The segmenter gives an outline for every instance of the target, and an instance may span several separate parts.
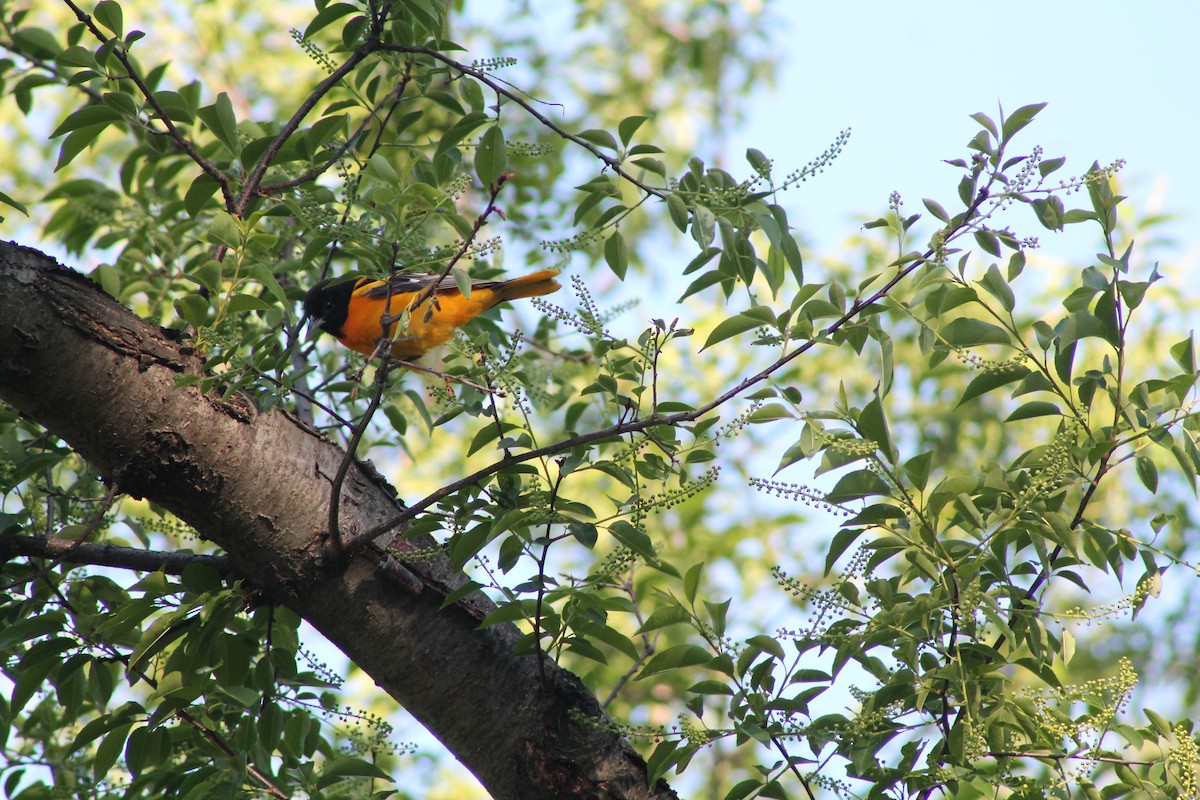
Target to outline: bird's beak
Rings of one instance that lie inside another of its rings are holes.
[[[299,325],[303,329],[302,338],[306,341],[318,338],[322,332],[321,328],[318,326],[319,322],[319,318],[305,314],[300,318]]]

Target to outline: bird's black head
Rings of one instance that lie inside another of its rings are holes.
[[[322,280],[310,289],[304,300],[304,317],[313,320],[317,327],[336,336],[340,336],[347,317],[351,296],[357,284],[358,275]]]

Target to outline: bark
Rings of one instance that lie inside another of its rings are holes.
[[[644,762],[625,742],[596,726],[577,723],[569,713],[574,709],[595,720],[603,716],[597,702],[575,676],[546,662],[544,682],[534,657],[514,654],[518,633],[512,625],[477,627],[492,605],[479,593],[441,609],[444,597],[466,578],[445,562],[399,564],[376,543],[342,560],[322,557],[331,481],[344,455],[341,448],[279,409],[263,414],[241,399],[226,400],[177,383],[179,376],[197,374],[201,361],[177,335],[137,318],[86,278],[32,249],[0,242],[0,399],[68,443],[121,491],[160,503],[224,550],[233,573],[248,577],[273,600],[293,609],[327,637],[433,733],[498,798],[674,798],[664,782],[649,790]],[[356,463],[344,485],[340,518],[344,533],[366,530],[394,516],[402,505],[379,475]]]

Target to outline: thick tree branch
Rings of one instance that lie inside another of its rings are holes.
[[[327,518],[331,479],[345,453],[338,446],[279,410],[261,414],[249,403],[228,401],[176,383],[179,376],[196,373],[202,361],[177,337],[132,315],[88,280],[35,251],[0,242],[0,399],[62,439],[124,492],[160,503],[224,550],[234,573],[254,576],[264,594],[303,616],[436,735],[497,798],[674,798],[664,783],[649,789],[643,759],[604,726],[579,721],[603,718],[598,702],[574,676],[547,663],[543,683],[535,657],[516,653],[520,633],[511,625],[478,626],[493,605],[478,592],[442,609],[444,598],[467,579],[445,561],[405,564],[403,570],[374,542],[346,561],[323,562],[318,545]],[[402,508],[385,482],[356,463],[342,490],[341,524],[348,531],[368,530],[398,516]],[[390,543],[393,548],[433,546],[431,539]]]
[[[160,551],[85,542],[69,539],[13,535],[0,535],[0,561],[19,556],[50,558],[62,563],[83,564],[149,572],[158,571],[178,575],[189,565],[197,564],[214,569],[224,576],[230,575],[233,571],[229,556]]]

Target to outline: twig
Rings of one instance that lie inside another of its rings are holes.
[[[379,112],[386,104],[391,103],[390,107],[379,124],[376,140],[368,155],[375,154],[381,143],[381,134],[386,128],[389,120],[394,113],[411,78],[412,60],[406,63],[406,69],[399,82],[378,105],[365,116],[359,126],[324,164],[313,168],[294,179],[278,183],[261,186],[256,190],[256,194],[263,196],[279,193],[299,186],[314,180],[336,164],[363,134],[370,123],[376,119]]]
[[[220,188],[227,207],[231,207],[233,200],[229,177],[213,163],[202,155],[199,151],[178,129],[159,103],[141,75],[136,71],[127,53],[125,44],[109,38],[73,0],[62,0],[98,41],[112,46],[112,52],[125,68],[129,78],[135,84],[164,126],[167,133],[175,143],[190,158],[207,174],[215,180]]]
[[[239,755],[219,734],[182,708],[176,708],[172,713],[183,721],[193,726],[197,731],[226,757],[236,762]],[[145,682],[154,689],[158,689],[158,682],[137,665],[131,663],[130,655],[122,653],[111,643],[94,639],[80,631],[80,636],[83,640],[108,653],[125,666],[126,672]],[[281,800],[288,800],[288,795],[282,790],[264,773],[246,758],[243,768],[262,788],[268,794]],[[75,615],[79,614],[70,601],[50,579],[49,574],[42,569],[39,576],[58,600],[61,605]],[[0,537],[1,541],[8,537]]]
[[[328,533],[330,544],[334,552],[340,553],[345,549],[343,538],[339,529],[340,495],[351,465],[354,463],[356,450],[371,420],[381,403],[384,391],[388,384],[387,378],[392,366],[390,350],[385,350],[376,371],[375,382],[375,389],[367,409],[355,427],[331,486],[328,519]],[[355,544],[367,540],[356,537]]]
[[[540,112],[527,100],[484,71],[459,62],[436,50],[426,47],[383,44],[378,48],[383,51],[426,55],[465,75],[469,76],[489,87],[494,92],[514,102],[540,123],[562,138],[583,148],[591,153],[615,173],[647,194],[662,198],[668,195],[666,190],[651,186],[633,176],[622,167],[620,160],[603,152],[597,145],[567,131]]]
[[[391,6],[386,3],[372,19],[371,26],[364,41],[356,47],[348,59],[317,86],[300,105],[263,153],[249,174],[240,194],[230,207],[230,213],[239,218],[243,216],[250,201],[257,193],[263,178],[272,161],[286,142],[295,132],[303,120],[321,98],[335,86],[360,63],[380,48],[379,37]]]

